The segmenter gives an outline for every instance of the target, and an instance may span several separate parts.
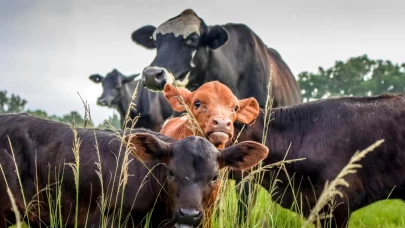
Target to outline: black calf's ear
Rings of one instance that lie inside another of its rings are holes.
[[[90,80],[96,83],[100,83],[103,79],[104,77],[98,74],[92,74],[94,75],[90,75],[89,78]]]
[[[137,74],[131,75],[127,77],[126,76],[122,83],[124,84],[134,80],[136,77],[140,75],[139,73]]]
[[[165,142],[158,138],[150,134],[146,133],[141,133],[137,134],[132,134],[124,137],[124,140],[127,144],[127,146],[133,156],[139,160],[145,162],[155,160],[163,162],[168,162],[172,155],[172,144]]]
[[[156,48],[154,39],[152,38],[153,34],[156,29],[154,26],[150,25],[146,25],[133,32],[131,36],[133,41],[134,42],[148,49],[152,49]]]
[[[234,145],[230,147],[220,150],[221,154],[219,159],[220,169],[227,166],[236,169],[243,170],[251,168],[256,165],[260,162],[267,157],[269,151],[267,147],[259,143],[251,141],[246,141]]]
[[[207,32],[204,38],[204,44],[211,48],[212,49],[216,49],[220,47],[226,43],[228,39],[228,32],[222,26],[216,25],[215,26],[209,27]]]

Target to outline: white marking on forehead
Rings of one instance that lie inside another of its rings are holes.
[[[199,34],[200,36],[200,31],[201,21],[192,10],[186,10],[182,12],[180,16],[172,20],[165,22],[158,27],[154,32],[153,35],[153,39],[156,40],[156,37],[158,33],[162,34],[162,35],[170,33],[173,33],[175,37],[182,36],[184,37],[182,38],[187,38],[190,34],[195,33]]]

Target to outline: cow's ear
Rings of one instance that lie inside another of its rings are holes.
[[[89,78],[90,80],[96,83],[100,83],[103,79],[104,77],[98,74],[92,74],[94,75],[90,75]]]
[[[220,149],[219,163],[221,168],[228,166],[228,167],[237,169],[241,170],[245,170],[251,168],[256,165],[260,162],[267,157],[269,151],[267,147],[259,143],[251,141],[243,141],[245,142],[238,143],[234,145],[221,150]]]
[[[151,134],[145,133],[140,133],[136,134],[131,134],[124,137],[124,140],[129,150],[133,156],[139,160],[144,162],[151,161],[158,161],[167,163],[170,159],[172,155],[172,144],[164,141],[156,137]]]
[[[258,103],[256,99],[252,97],[253,98],[242,99],[244,100],[239,100],[239,109],[237,113],[237,120],[242,123],[246,124],[250,124],[251,123],[258,117],[260,110],[259,104]]]
[[[135,78],[140,75],[139,73],[137,74],[131,75],[127,77],[126,76],[122,82],[124,84],[129,82],[134,81]]]
[[[220,47],[226,43],[228,39],[228,32],[221,26],[217,25],[215,26],[209,27],[207,32],[204,38],[204,44],[205,44],[212,49],[216,49]]]
[[[181,112],[186,110],[184,106],[188,104],[189,96],[191,92],[183,88],[176,87],[170,84],[166,84],[164,88],[164,95],[171,105],[174,111]],[[182,103],[180,99],[184,100],[184,104]]]
[[[133,41],[134,42],[138,44],[143,46],[148,49],[152,49],[156,48],[154,39],[152,37],[154,32],[156,28],[154,26],[150,25],[146,25],[133,32],[131,36]]]

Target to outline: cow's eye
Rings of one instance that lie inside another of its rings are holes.
[[[195,101],[194,104],[195,109],[197,110],[201,105],[200,101]]]
[[[199,38],[197,35],[191,35],[191,36],[187,38],[184,42],[184,45],[191,47],[192,47],[196,48],[198,46],[198,42]]]
[[[174,174],[172,170],[169,170],[168,172],[168,176],[171,178],[175,177],[174,176]]]
[[[212,180],[213,183],[217,183],[216,182],[218,178],[218,175],[215,175]]]
[[[236,113],[239,109],[239,107],[237,106],[235,106],[234,110]]]

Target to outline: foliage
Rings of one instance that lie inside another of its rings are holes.
[[[0,114],[7,113],[17,113],[22,112],[27,102],[26,100],[21,98],[20,96],[12,94],[9,98],[7,95],[7,91],[0,91]]]
[[[69,124],[74,124],[78,127],[85,127],[85,119],[81,114],[76,111],[72,111],[69,113],[62,116],[50,115],[45,111],[39,109],[35,110],[25,110],[25,105],[27,104],[27,100],[23,99],[19,95],[11,94],[11,96],[7,96],[7,91],[0,91],[0,114],[11,113],[18,113],[25,112],[40,118],[61,122]],[[114,113],[107,121],[113,126],[118,129],[120,129],[120,120],[118,115]],[[98,124],[97,128],[108,128],[106,124],[107,123],[103,123],[99,125]],[[94,126],[91,123],[90,126]]]
[[[365,96],[376,95],[384,93],[401,93],[405,92],[405,63],[401,65],[392,63],[391,61],[385,60],[371,60],[366,55],[352,58],[345,62],[337,60],[333,67],[325,70],[324,68],[320,67],[317,73],[302,72],[298,75],[298,79],[301,89],[301,93],[305,101],[316,99],[325,98],[332,96]]]

